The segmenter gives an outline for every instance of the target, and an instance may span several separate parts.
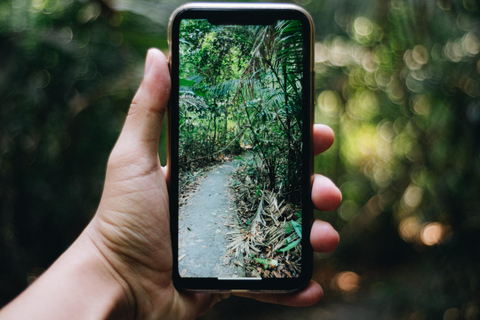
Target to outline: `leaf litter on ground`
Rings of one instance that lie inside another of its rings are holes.
[[[245,276],[250,277],[277,278],[297,277],[301,271],[301,241],[302,233],[300,208],[284,200],[279,201],[279,194],[263,188],[257,188],[260,184],[254,175],[248,175],[244,167],[239,167],[234,174],[234,178],[231,184],[237,207],[237,213],[232,231],[228,233],[229,244],[228,248],[237,261],[243,261],[245,266]],[[249,160],[240,159],[245,162]]]

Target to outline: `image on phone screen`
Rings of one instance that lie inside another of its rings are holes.
[[[302,225],[306,189],[309,185],[307,172],[309,154],[305,148],[304,135],[310,124],[305,116],[304,77],[305,53],[303,27],[300,20],[271,20],[264,24],[239,24],[219,23],[211,19],[184,18],[179,22],[178,51],[178,100],[175,120],[178,127],[178,146],[175,152],[178,160],[178,272],[181,278],[204,278],[254,280],[270,278],[299,278],[302,272]]]

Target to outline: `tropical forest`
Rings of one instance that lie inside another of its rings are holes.
[[[179,61],[179,161],[181,198],[187,197],[197,189],[204,186],[198,182],[201,175],[216,168],[215,164],[232,161],[236,168],[228,178],[235,213],[229,224],[233,229],[222,232],[228,239],[222,255],[228,254],[226,264],[234,262],[245,270],[240,271],[240,276],[295,277],[301,272],[302,200],[303,157],[302,149],[303,143],[303,120],[306,112],[308,118],[309,107],[304,107],[303,87],[304,35],[302,24],[297,20],[278,21],[271,25],[215,25],[206,20],[195,20],[187,19],[180,22]],[[196,222],[184,226],[189,232],[196,228],[201,233],[207,232],[204,226]],[[216,207],[208,209],[206,215],[221,208],[221,203]],[[193,205],[198,209],[202,200],[198,198]],[[225,188],[218,183],[208,188]],[[199,256],[196,265],[204,265]],[[188,252],[178,258],[189,256]],[[196,248],[188,245],[196,253]],[[306,61],[310,59],[307,52]]]

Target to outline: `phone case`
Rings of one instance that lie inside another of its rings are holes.
[[[179,289],[215,292],[223,291],[238,292],[289,292],[306,287],[311,277],[313,252],[309,242],[313,211],[310,195],[313,172],[312,132],[313,128],[314,80],[314,31],[312,17],[302,8],[292,4],[226,3],[194,3],[181,6],[171,14],[168,32],[172,89],[168,119],[169,134],[168,155],[170,186],[170,201],[174,283]],[[184,187],[190,180],[194,182],[190,192]],[[213,169],[207,170],[204,165],[217,164]],[[196,176],[200,171],[205,173],[199,180]]]

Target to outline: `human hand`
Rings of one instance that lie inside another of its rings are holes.
[[[228,295],[197,293],[183,293],[176,290],[172,282],[172,253],[170,235],[169,211],[166,169],[161,166],[158,156],[158,147],[163,118],[167,108],[171,86],[168,67],[165,57],[159,50],[151,49],[147,56],[144,79],[134,98],[121,134],[109,158],[103,195],[95,217],[82,235],[83,241],[91,242],[98,252],[106,268],[124,291],[125,303],[133,309],[136,318],[144,319],[192,319],[203,313],[212,305]],[[318,301],[322,295],[322,288],[312,280],[304,290],[293,294],[237,294],[259,300],[289,305],[309,305]],[[334,210],[341,202],[341,193],[329,179],[315,174],[312,190],[312,201],[318,210]],[[332,252],[338,243],[338,234],[327,222],[315,221],[312,227],[311,238],[312,247],[319,252]],[[333,131],[326,126],[316,125],[314,129],[314,140],[315,154],[319,154],[330,147],[333,142]]]

